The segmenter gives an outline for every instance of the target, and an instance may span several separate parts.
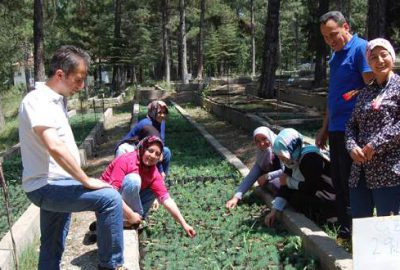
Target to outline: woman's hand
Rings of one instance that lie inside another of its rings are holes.
[[[363,147],[362,151],[364,154],[366,161],[368,161],[372,159],[375,153],[375,149],[373,147],[371,143],[369,143]]]
[[[136,224],[140,224],[142,222],[142,218],[141,215],[135,212],[133,212],[130,218],[130,219],[127,220],[129,224],[133,225]]]
[[[268,227],[272,227],[273,226],[276,219],[276,214],[277,210],[276,209],[272,209],[270,213],[266,216],[264,220],[264,224]]]
[[[188,236],[191,238],[195,237],[197,233],[196,232],[191,226],[186,224],[184,227],[184,229]]]
[[[279,177],[280,185],[283,186],[287,185],[287,177],[289,177],[285,174],[283,174]]]
[[[361,149],[358,145],[351,150],[350,155],[354,162],[359,165],[362,164],[367,161],[366,157],[364,153],[363,149]]]
[[[266,175],[261,175],[257,180],[257,181],[259,185],[259,186],[263,186],[268,182],[265,176]]]
[[[233,197],[228,201],[226,203],[226,208],[229,210],[234,209],[232,208],[236,207],[237,204],[239,200],[238,198],[234,196],[235,197]]]

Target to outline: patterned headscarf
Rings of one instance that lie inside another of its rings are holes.
[[[387,40],[383,38],[377,38],[368,42],[366,50],[366,55],[367,59],[369,59],[373,49],[377,47],[381,47],[388,51],[388,52],[391,56],[394,64],[396,60],[395,52],[390,42]]]
[[[277,136],[273,145],[273,152],[277,155],[281,155],[290,160],[296,163],[300,159],[303,143],[303,136],[296,130],[291,128],[287,128],[282,130]]]
[[[154,143],[158,143],[159,144],[161,153],[163,152],[163,144],[162,140],[158,137],[153,135],[146,137],[139,142],[137,146],[139,158],[141,160],[145,151],[148,147]]]
[[[147,114],[150,119],[155,120],[156,120],[157,115],[161,110],[161,108],[165,108],[166,112],[167,115],[168,113],[168,108],[165,102],[160,100],[156,100],[151,102],[150,102],[147,107],[148,108],[148,112]]]

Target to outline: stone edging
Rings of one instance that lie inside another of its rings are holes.
[[[256,128],[260,126],[264,126],[268,127],[275,132],[281,131],[284,127],[277,125],[272,125],[257,115],[252,113],[244,113],[222,104],[219,104],[207,98],[203,97],[198,97],[194,99],[196,103],[204,108],[208,111],[215,115],[219,118],[228,122],[235,126],[243,129],[252,131]],[[314,139],[303,135],[305,143],[314,144]]]
[[[304,246],[306,252],[315,256],[319,259],[322,269],[333,270],[341,269],[342,270],[348,270],[352,269],[352,262],[351,255],[343,249],[336,245],[335,241],[324,232],[313,222],[301,214],[289,208],[282,212],[281,216],[281,220],[285,226],[290,232],[300,236],[303,240]],[[247,175],[249,170],[240,160],[227,149],[221,145],[218,141],[201,126],[194,121],[183,108],[172,101],[170,101],[175,107],[190,123],[194,125],[210,144],[234,166],[240,171],[243,176]],[[256,193],[263,196],[264,201],[266,201],[268,205],[271,205],[272,199],[270,195],[263,192],[259,189],[256,189]]]
[[[12,228],[13,233],[16,245],[17,256],[20,256],[26,248],[28,246],[32,243],[34,239],[39,237],[40,233],[40,214],[40,209],[34,205],[32,203],[23,214],[14,224]],[[0,244],[0,270],[10,270],[14,269],[13,249],[12,244],[10,231],[8,231],[5,236],[1,239]]]
[[[28,245],[30,245],[35,238],[40,236],[40,209],[34,205],[32,203],[13,225],[12,229],[16,244],[17,254],[18,256],[25,250]],[[81,145],[80,149],[81,159],[84,154],[86,165],[86,150],[93,154],[93,148],[98,141],[102,133],[110,124],[111,118],[113,114],[112,108],[107,109],[102,118],[92,130]],[[14,267],[14,262],[12,250],[13,250],[12,245],[10,232],[8,231],[0,242],[0,270],[12,270]],[[19,152],[19,144],[17,144],[18,148]]]

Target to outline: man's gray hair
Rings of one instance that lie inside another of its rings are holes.
[[[50,65],[48,73],[49,78],[55,75],[55,72],[59,69],[63,70],[67,76],[77,68],[81,60],[83,60],[87,68],[89,68],[90,61],[90,57],[87,52],[80,48],[75,46],[70,45],[66,45],[59,48],[54,54],[50,62]]]
[[[344,16],[340,11],[329,11],[321,16],[319,20],[320,22],[320,24],[325,24],[328,22],[326,21],[332,20],[338,24],[340,26],[347,22],[347,21]]]

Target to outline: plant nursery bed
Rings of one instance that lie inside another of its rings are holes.
[[[30,202],[21,188],[22,178],[22,163],[20,155],[18,155],[3,162],[3,167],[4,175],[8,189],[9,203],[13,222],[15,222],[27,208],[30,204]],[[96,124],[101,114],[95,114],[79,114],[70,118],[71,127],[76,141],[78,145],[84,140],[91,130]],[[7,218],[3,190],[0,190],[0,240],[9,229]]]
[[[268,228],[263,225],[264,216],[268,209],[251,194],[245,197],[234,211],[226,212],[225,203],[232,195],[241,178],[238,172],[219,156],[207,142],[174,108],[170,108],[167,125],[166,144],[172,150],[172,158],[169,177],[175,183],[169,188],[171,196],[176,202],[188,223],[194,227],[198,235],[192,239],[186,236],[183,230],[163,208],[151,213],[148,220],[148,226],[144,228],[140,236],[141,254],[141,269],[319,269],[316,261],[302,252],[300,237],[288,233],[278,222],[276,228]]]

